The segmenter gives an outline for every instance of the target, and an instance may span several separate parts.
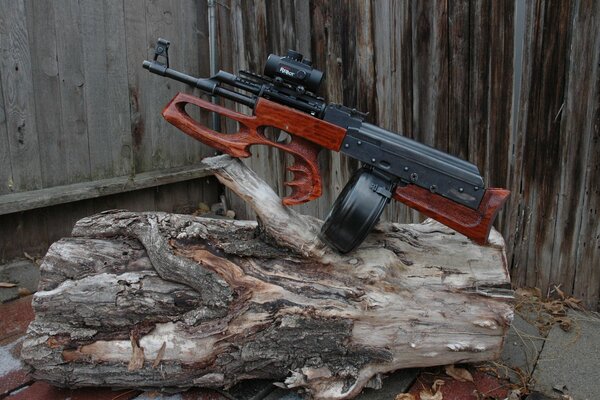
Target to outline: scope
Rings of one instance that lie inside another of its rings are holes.
[[[264,75],[268,76],[276,81],[281,80],[293,86],[301,87],[310,92],[316,93],[320,85],[323,78],[323,72],[312,67],[311,61],[304,58],[302,54],[292,50],[288,50],[287,55],[282,57],[274,54],[270,54],[265,65],[264,71]]]

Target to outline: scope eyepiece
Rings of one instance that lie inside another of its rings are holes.
[[[280,78],[285,82],[294,86],[302,86],[306,90],[316,93],[320,85],[323,78],[323,72],[312,67],[311,61],[304,58],[302,54],[292,50],[288,50],[287,56],[278,56],[274,54],[269,55],[264,70],[264,75],[274,79]]]

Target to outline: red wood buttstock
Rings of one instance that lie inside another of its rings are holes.
[[[438,195],[436,195],[425,189],[414,185],[408,185],[401,187],[397,187],[393,197],[403,203],[429,217],[438,221],[464,235],[479,244],[486,244],[493,223],[497,214],[510,195],[510,191],[498,188],[487,188],[478,209],[474,210]]]

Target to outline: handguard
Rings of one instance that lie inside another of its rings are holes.
[[[293,173],[293,181],[283,183],[292,188],[292,193],[283,199],[284,205],[295,205],[305,203],[321,196],[322,192],[321,176],[318,167],[317,156],[321,146],[333,150],[339,150],[345,133],[344,129],[301,112],[265,99],[259,99],[251,116],[236,112],[188,94],[178,93],[164,109],[162,115],[167,121],[195,139],[233,157],[245,158],[251,155],[249,147],[256,144],[275,147],[291,154],[294,158],[294,164],[286,168]],[[185,109],[188,103],[239,122],[239,132],[228,134],[215,131],[203,125],[191,117]],[[263,132],[267,125],[290,133],[292,140],[288,143],[279,143],[268,139]]]

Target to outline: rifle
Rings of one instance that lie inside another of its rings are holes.
[[[494,219],[511,192],[498,188],[484,188],[483,180],[476,166],[468,162],[364,121],[366,115],[343,105],[328,103],[316,94],[324,75],[299,53],[289,50],[286,56],[269,55],[262,75],[240,70],[238,76],[221,70],[210,78],[196,78],[170,68],[168,55],[169,41],[158,39],[153,60],[143,62],[143,67],[153,73],[180,81],[214,96],[222,97],[252,108],[254,115],[246,115],[188,94],[178,92],[161,113],[167,121],[192,137],[232,157],[250,157],[249,147],[257,144],[273,146],[289,153],[294,157],[294,164],[287,168],[293,175],[293,180],[284,184],[292,188],[291,194],[282,200],[285,205],[303,204],[321,196],[321,176],[318,168],[317,155],[322,148],[340,152],[361,162],[363,166],[355,172],[334,203],[323,225],[320,236],[328,244],[342,253],[349,252],[361,243],[377,222],[387,203],[393,198],[459,232],[479,244],[485,244]],[[190,116],[185,108],[188,103],[239,122],[239,132],[224,135],[201,124]],[[264,127],[272,127],[289,133],[291,141],[271,140],[264,135]]]

